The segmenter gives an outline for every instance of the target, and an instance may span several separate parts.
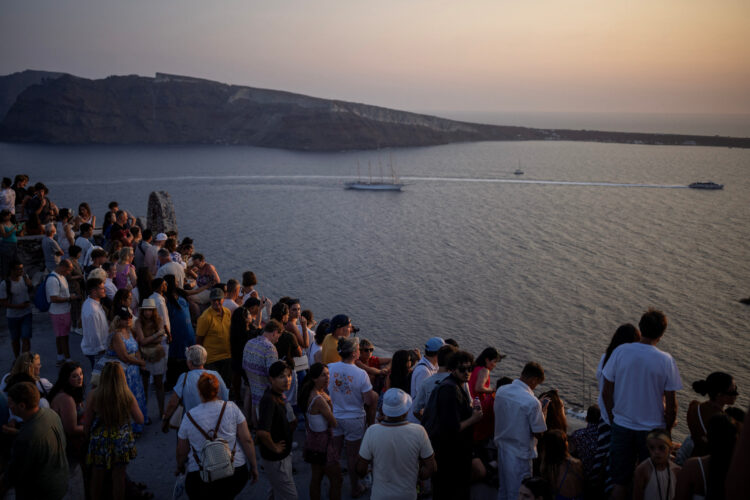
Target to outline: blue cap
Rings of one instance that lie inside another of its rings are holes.
[[[434,353],[437,352],[445,343],[443,339],[439,337],[433,337],[428,340],[425,345],[425,351]]]
[[[338,314],[331,319],[330,325],[328,331],[332,333],[337,329],[341,327],[346,326],[350,324],[350,320],[348,316],[344,314]]]

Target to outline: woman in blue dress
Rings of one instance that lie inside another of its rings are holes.
[[[171,341],[168,351],[168,362],[166,388],[171,389],[181,374],[188,371],[186,359],[186,349],[196,343],[195,332],[193,327],[188,303],[184,291],[176,286],[174,275],[165,275],[164,279],[167,284],[167,291],[165,296],[171,329]]]
[[[133,322],[133,317],[127,307],[121,307],[115,311],[115,316],[111,326],[113,331],[109,346],[104,358],[115,358],[119,360],[124,370],[128,387],[135,397],[145,420],[146,424],[150,423],[147,413],[147,408],[144,388],[140,372],[140,368],[145,366],[145,361],[140,358],[139,348],[136,338],[132,332]],[[139,435],[143,429],[142,424],[133,423],[133,431]]]

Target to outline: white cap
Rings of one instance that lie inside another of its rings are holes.
[[[391,388],[386,391],[383,397],[382,411],[386,416],[394,418],[404,415],[408,412],[412,405],[412,398],[402,390],[397,388]]]
[[[166,234],[164,233],[158,233],[155,238],[155,241],[166,241],[168,238]]]

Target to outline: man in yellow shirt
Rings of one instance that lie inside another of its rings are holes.
[[[321,345],[321,360],[323,364],[327,364],[342,361],[338,353],[337,348],[339,338],[348,338],[354,329],[348,316],[344,314],[340,314],[333,317],[331,321],[328,334]]]
[[[205,310],[197,320],[196,337],[197,343],[203,346],[208,351],[205,366],[206,370],[213,370],[219,373],[228,388],[231,383],[231,358],[230,333],[231,313],[227,308],[223,307],[224,293],[220,288],[213,288],[210,292],[210,307]]]

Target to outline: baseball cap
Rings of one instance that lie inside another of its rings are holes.
[[[410,409],[412,405],[412,398],[402,390],[397,388],[391,388],[386,391],[383,397],[382,411],[385,416],[392,417],[399,417],[407,413]]]
[[[439,337],[432,337],[426,342],[425,347],[426,352],[437,352],[445,343],[443,339]]]
[[[344,326],[350,324],[350,320],[348,316],[344,314],[338,314],[331,319],[330,326],[328,331],[333,332],[337,329]]]

